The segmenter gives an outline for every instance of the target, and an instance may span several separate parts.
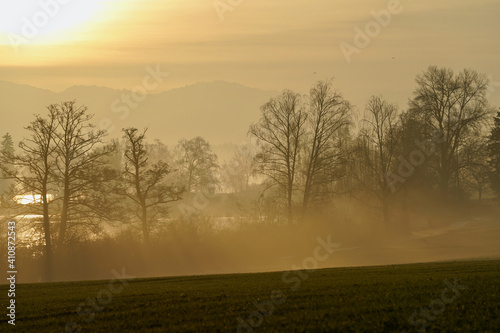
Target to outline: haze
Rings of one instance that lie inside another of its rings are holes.
[[[432,64],[456,69],[471,68],[491,76],[493,81],[500,81],[498,58],[500,46],[496,33],[500,28],[497,18],[500,5],[496,0],[405,1],[401,2],[402,11],[392,17],[390,24],[381,31],[361,53],[353,55],[352,62],[348,64],[339,46],[343,42],[353,44],[355,26],[362,28],[374,18],[369,13],[388,9],[389,1],[317,1],[236,1],[237,5],[223,13],[221,21],[212,1],[198,0],[141,1],[135,0],[118,1],[94,0],[85,2],[69,1],[26,45],[20,45],[16,53],[8,40],[7,32],[21,33],[23,17],[31,18],[40,8],[35,1],[22,1],[25,5],[2,3],[0,13],[1,47],[0,79],[61,92],[72,85],[94,85],[120,89],[131,89],[142,79],[145,67],[158,65],[172,75],[156,90],[162,91],[198,82],[224,80],[266,90],[278,91],[287,88],[306,93],[315,80],[335,77],[337,85],[349,100],[362,109],[369,95],[380,93],[404,107],[413,89],[414,76]],[[499,93],[492,95],[492,102],[499,103]],[[17,7],[14,16],[12,6]]]
[[[331,91],[339,91],[349,113],[342,132],[332,134],[337,149],[361,147],[371,112],[364,109],[372,96],[381,96],[384,111],[396,109],[393,119],[407,111],[409,115],[423,105],[409,106],[419,87],[415,78],[435,69],[448,69],[456,76],[469,70],[478,73],[477,82],[486,84],[477,101],[485,111],[464,136],[456,139],[463,144],[456,156],[483,157],[470,151],[476,142],[472,131],[485,140],[492,133],[493,117],[500,104],[500,42],[498,38],[500,3],[496,0],[444,0],[440,1],[258,0],[235,1],[179,0],[158,1],[120,0],[68,1],[64,4],[54,1],[1,2],[0,7],[0,135],[11,133],[16,150],[19,141],[30,136],[26,128],[34,119],[34,113],[45,117],[48,105],[76,100],[76,106],[86,105],[97,127],[110,133],[104,142],[123,138],[122,128],[147,129],[147,146],[172,165],[168,180],[186,189],[184,197],[173,200],[192,205],[200,193],[215,195],[197,218],[185,225],[172,223],[159,228],[153,239],[170,241],[144,264],[140,220],[123,227],[117,219],[81,237],[85,241],[100,240],[97,246],[76,254],[77,258],[88,256],[100,264],[74,272],[62,265],[54,270],[55,280],[104,278],[111,267],[127,265],[136,276],[262,271],[286,269],[309,253],[317,238],[329,235],[345,249],[323,266],[348,266],[491,257],[500,256],[497,192],[470,169],[454,169],[438,176],[431,171],[420,178],[423,183],[406,183],[415,200],[410,211],[405,236],[382,227],[386,202],[377,202],[386,193],[354,190],[352,186],[357,180],[370,187],[377,181],[353,176],[363,162],[367,171],[372,165],[368,155],[342,152],[349,164],[338,179],[326,178],[322,204],[328,200],[323,217],[313,216],[310,224],[295,226],[307,204],[302,204],[308,177],[303,159],[312,145],[307,141],[297,148],[297,164],[301,167],[285,199],[285,187],[264,200],[269,173],[260,145],[265,137],[257,125],[270,98],[291,98],[281,91],[287,88],[298,94],[305,109],[311,107],[307,95],[320,82],[330,82]],[[182,139],[191,140],[202,137],[218,157],[211,184],[186,185]],[[247,160],[258,164],[248,176],[243,189],[231,179],[231,161],[240,146],[254,154]],[[410,134],[410,130],[401,130],[399,140],[430,139],[427,125],[425,131]],[[162,217],[164,223],[180,217],[179,202],[173,202]],[[114,151],[115,167],[121,168],[127,145],[123,140],[121,150]],[[26,281],[42,281],[41,265],[26,273]],[[271,225],[251,227],[238,224],[242,217],[258,224],[264,219]],[[398,169],[394,154],[394,162],[373,173],[387,176],[390,168]],[[121,97],[139,91],[142,95],[128,103]],[[440,206],[440,193],[446,193],[454,198]],[[137,249],[137,257],[120,255],[125,250]],[[440,177],[451,183],[450,188],[441,188]],[[59,224],[59,212],[53,212],[54,226]],[[168,251],[171,260],[165,260],[161,251]],[[394,219],[402,219],[398,205]],[[282,230],[273,224],[277,221],[286,225]],[[111,256],[100,258],[100,254],[109,250]],[[455,204],[464,209],[455,215]],[[18,195],[30,193],[17,187]],[[481,166],[488,164],[485,151]],[[119,234],[116,246],[110,239]],[[374,155],[382,150],[370,146]],[[401,154],[412,151],[407,145]],[[317,179],[312,183],[319,187],[322,183]],[[230,232],[238,230],[237,238]]]

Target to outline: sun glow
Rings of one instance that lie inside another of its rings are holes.
[[[83,1],[61,0],[30,0],[28,1],[8,1],[0,3],[0,30],[7,39],[2,42],[14,43],[20,40],[24,42],[28,41],[31,44],[60,41],[59,37],[78,27],[88,24],[98,17],[102,11],[105,2],[109,2],[111,0],[87,0]]]
[[[38,194],[30,194],[28,195],[19,195],[14,197],[14,199],[18,204],[27,205],[31,204],[40,203],[42,202],[42,196]],[[47,197],[48,201],[52,201],[53,199],[53,195],[48,193]]]

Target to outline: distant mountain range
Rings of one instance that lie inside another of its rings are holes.
[[[126,96],[131,96],[132,91],[93,86],[74,86],[58,93],[48,90],[4,81],[0,81],[0,137],[7,132],[11,133],[16,141],[21,139],[25,133],[23,129],[34,119],[33,114],[46,114],[46,106],[68,100],[76,100],[78,105],[87,105],[89,113],[94,114],[93,123],[108,130],[113,138],[122,136],[120,130],[127,127],[148,128],[148,140],[158,139],[170,146],[175,145],[180,138],[204,137],[214,146],[215,150],[228,150],[245,140],[249,125],[259,120],[260,106],[278,93],[274,91],[266,91],[244,86],[240,84],[221,81],[199,83],[154,94],[138,97],[138,102],[132,98],[128,100]]]

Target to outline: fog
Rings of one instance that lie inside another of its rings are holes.
[[[262,104],[248,128],[245,141],[218,149],[202,136],[180,137],[176,143],[149,138],[150,128],[129,127],[109,133],[110,127],[93,125],[100,119],[85,105],[75,100],[47,105],[45,113],[34,115],[25,124],[23,138],[17,142],[7,131],[1,141],[1,209],[3,257],[2,265],[8,264],[7,255],[16,241],[16,258],[21,282],[107,279],[113,270],[125,268],[131,276],[140,277],[257,272],[410,263],[500,257],[500,219],[498,168],[500,114],[489,103],[489,82],[485,75],[468,69],[459,72],[431,65],[416,77],[415,93],[404,110],[380,96],[370,96],[360,119],[354,105],[345,98],[332,80],[317,81],[306,95],[285,89]],[[439,93],[428,90],[429,85],[442,84]]]
[[[244,215],[236,219],[220,218],[230,209],[236,210],[243,200],[251,207],[251,195],[239,196],[236,201],[233,194],[213,195],[198,214],[189,218],[176,217],[162,222],[148,244],[143,243],[139,226],[133,225],[110,228],[96,239],[75,242],[68,246],[64,253],[56,254],[54,262],[55,281],[105,279],[110,278],[112,270],[125,267],[128,275],[136,277],[160,277],[164,276],[282,271],[297,269],[397,264],[455,260],[496,258],[500,256],[498,208],[491,200],[460,203],[460,208],[443,206],[432,200],[420,198],[419,206],[405,216],[412,232],[402,233],[388,229],[377,216],[377,211],[349,197],[337,199],[326,211],[298,224],[281,223],[261,217]],[[30,248],[18,247],[19,282],[42,282],[43,258],[40,249],[35,246]],[[311,261],[319,244],[318,238],[332,246],[333,252],[324,260]],[[18,222],[18,229],[25,223],[29,226],[31,222]],[[183,202],[174,204],[172,210],[176,209]]]
[[[159,2],[98,0],[63,4],[59,1],[0,4],[0,53],[4,62],[0,65],[0,266],[7,271],[9,260],[17,262],[20,282],[40,282],[106,279],[122,267],[134,277],[235,273],[396,264],[500,257],[500,106],[498,52],[498,3],[491,1],[442,0],[438,3],[389,1],[286,1],[167,1]]]

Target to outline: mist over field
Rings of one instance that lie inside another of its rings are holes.
[[[498,202],[495,179],[495,135],[494,110],[486,101],[488,80],[473,70],[454,74],[450,69],[431,67],[417,77],[416,95],[425,87],[422,80],[436,80],[440,76],[475,90],[466,105],[455,104],[443,111],[446,125],[441,135],[433,133],[441,118],[425,118],[426,106],[418,96],[411,100],[406,111],[378,96],[371,97],[360,120],[355,108],[330,81],[318,81],[307,96],[285,90],[281,93],[266,92],[223,82],[199,84],[148,97],[149,104],[141,109],[120,110],[114,98],[128,93],[93,87],[76,87],[59,94],[8,83],[3,84],[12,96],[25,94],[19,114],[27,114],[12,122],[21,124],[4,135],[2,143],[4,170],[2,210],[3,224],[15,219],[18,238],[18,261],[23,267],[20,282],[58,281],[107,278],[115,267],[125,267],[135,277],[277,271],[303,267],[319,241],[335,245],[335,253],[323,261],[315,261],[315,267],[361,266],[485,258],[496,258],[500,255]],[[189,116],[201,107],[199,96],[214,101],[213,111],[194,119]],[[246,95],[250,99],[241,118],[231,111]],[[29,117],[30,104],[48,104],[48,114],[41,112]],[[13,97],[2,100],[7,109],[15,108],[16,102]],[[217,126],[225,126],[221,119],[229,120],[228,130],[214,131]],[[88,101],[98,113],[92,114],[89,107],[78,101]],[[12,140],[11,132],[22,140],[20,146]],[[441,89],[456,89],[448,92],[458,94],[462,91],[450,86]],[[50,105],[49,99],[69,101]],[[135,120],[145,127],[141,129],[132,126]],[[50,262],[46,261],[49,236]],[[181,137],[183,131],[193,136],[188,139]],[[164,106],[169,112],[153,112]],[[111,110],[102,107],[111,100]],[[40,195],[45,187],[47,201]],[[79,98],[70,101],[68,93]],[[207,137],[220,144],[211,145]],[[196,136],[197,130],[206,136]]]

